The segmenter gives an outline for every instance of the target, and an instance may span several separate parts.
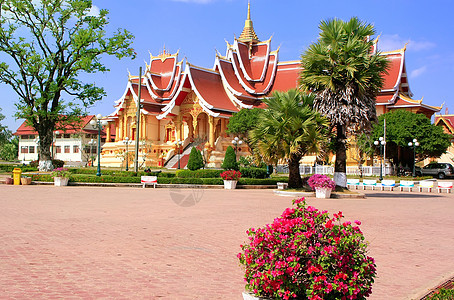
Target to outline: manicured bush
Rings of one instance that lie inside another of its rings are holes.
[[[195,147],[193,147],[190,153],[188,162],[187,167],[190,170],[196,170],[201,169],[204,165],[202,156],[199,150]]]
[[[262,168],[248,167],[241,167],[240,170],[242,177],[253,178],[262,178],[262,179],[267,177],[267,170]]]
[[[220,177],[220,173],[224,170],[207,169],[203,169],[201,170],[197,170],[193,171],[189,170],[177,170],[176,173],[176,177],[183,178],[215,178]]]
[[[376,266],[373,258],[367,255],[367,246],[359,226],[361,222],[342,222],[342,212],[335,214],[331,219],[327,211],[320,211],[311,206],[306,206],[305,200],[303,198],[292,201],[296,207],[288,208],[270,224],[258,229],[251,228],[247,232],[250,242],[241,246],[243,251],[238,254],[239,261],[245,268],[246,288],[257,296],[280,299],[364,299],[370,294],[376,273]]]
[[[57,159],[53,159],[52,162],[52,166],[53,164],[54,169],[57,168],[62,168],[64,166],[65,162],[62,160]]]
[[[228,147],[225,154],[224,160],[221,167],[226,170],[239,170],[239,168],[238,164],[236,160],[236,154],[232,146],[228,146]]]

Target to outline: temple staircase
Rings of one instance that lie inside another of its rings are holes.
[[[180,161],[180,169],[185,169],[187,165],[189,158],[190,153],[192,148],[196,146],[192,143],[187,145],[183,152],[179,155]],[[177,169],[178,167],[178,155],[176,154],[165,163],[164,167],[168,169]]]

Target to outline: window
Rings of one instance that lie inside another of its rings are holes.
[[[55,146],[55,152],[57,153],[61,153],[61,146]]]
[[[61,134],[57,134],[56,137],[56,139],[59,139],[63,136]]]
[[[64,134],[63,137],[66,138],[70,138],[71,137],[70,134]]]
[[[70,147],[71,146],[68,145],[64,146],[64,153],[70,153]]]
[[[28,135],[23,135],[22,134],[21,139],[24,139],[22,140],[28,139]]]
[[[30,139],[34,139],[35,137],[35,135],[29,135],[28,138]]]
[[[35,153],[35,146],[29,146],[29,150],[28,148],[29,152],[30,153]]]
[[[28,153],[28,147],[26,146],[22,146],[21,149],[21,153]]]
[[[73,148],[73,153],[79,153],[79,146],[78,145],[74,145]]]

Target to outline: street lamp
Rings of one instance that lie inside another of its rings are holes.
[[[238,148],[243,142],[241,139],[240,141],[238,137],[235,137],[232,141],[232,142],[234,146],[235,154],[237,157],[237,152]]]
[[[175,144],[178,157],[178,169],[180,169],[180,148],[183,143],[182,141],[178,140],[173,143]]]
[[[128,149],[128,145],[132,143],[132,140],[129,139],[129,137],[125,137],[125,139],[123,141],[124,145],[125,143],[126,149],[125,157],[126,161],[126,171],[129,171],[129,164]]]
[[[416,159],[415,155],[416,147],[420,145],[421,144],[417,141],[416,137],[414,140],[413,138],[413,142],[409,142],[408,145],[408,146],[413,147],[413,155],[414,153],[413,160],[413,171],[412,173],[413,177],[416,177],[415,169]]]
[[[53,139],[52,144],[51,150],[52,154],[51,156],[53,161],[54,157],[54,143],[56,143],[56,136],[60,134],[59,131],[55,131],[55,134],[53,134],[52,139]]]
[[[97,153],[98,157],[97,172],[96,176],[101,176],[100,162],[101,142],[101,131],[103,126],[107,125],[107,120],[101,120],[103,115],[99,114],[90,121],[90,125],[92,125],[92,127],[98,130],[98,140],[97,142],[98,146]]]
[[[374,145],[380,147],[380,175],[379,180],[382,181],[383,179],[383,157],[384,147],[386,144],[386,142],[383,137],[380,137],[378,141],[374,141]]]

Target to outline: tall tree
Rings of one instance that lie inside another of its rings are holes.
[[[337,19],[322,21],[319,26],[320,32],[318,41],[310,46],[301,57],[302,68],[300,80],[301,87],[305,90],[315,93],[314,108],[329,119],[336,133],[335,141],[336,157],[334,178],[338,186],[346,187],[346,160],[347,138],[348,133],[362,132],[370,130],[371,124],[376,121],[375,98],[382,86],[383,82],[382,74],[386,71],[388,64],[385,57],[381,56],[377,53],[371,53],[373,42],[368,38],[376,33],[373,26],[362,22],[357,18],[352,18],[347,22]]]
[[[226,133],[238,135],[239,138],[244,141],[249,145],[249,140],[248,131],[252,129],[256,126],[258,116],[261,110],[260,108],[255,108],[251,109],[242,109],[238,112],[233,114],[233,115],[229,120]]]
[[[264,161],[269,164],[276,164],[279,159],[284,159],[288,162],[289,170],[289,187],[294,188],[298,188],[302,187],[302,181],[299,169],[299,162],[304,155],[308,153],[318,153],[322,151],[328,139],[328,134],[329,124],[328,120],[312,109],[314,99],[313,95],[303,94],[295,90],[290,90],[287,92],[276,92],[269,98],[263,101],[268,107],[260,112],[255,129],[250,130],[250,138],[253,146],[261,155]]]
[[[101,10],[95,14],[91,0],[2,0],[1,5],[0,28],[0,82],[7,84],[17,93],[18,97],[16,117],[25,119],[39,134],[39,143],[40,170],[47,170],[52,167],[50,149],[53,131],[59,126],[74,122],[82,113],[84,108],[91,106],[105,95],[104,90],[94,84],[82,82],[79,78],[84,73],[105,72],[109,70],[101,61],[102,55],[113,55],[119,58],[134,56],[134,51],[130,46],[134,35],[120,28],[108,38],[106,31],[108,10]],[[69,97],[63,101],[63,95]]]
[[[372,140],[378,140],[379,137],[384,136],[384,119],[386,119],[386,157],[392,161],[395,166],[401,165],[406,166],[413,166],[413,148],[408,146],[409,142],[416,138],[421,146],[415,148],[417,160],[423,160],[430,157],[438,157],[447,151],[451,143],[452,136],[443,132],[443,127],[433,125],[428,117],[422,114],[418,114],[403,110],[395,110],[379,116],[378,123],[374,125],[372,135]]]

